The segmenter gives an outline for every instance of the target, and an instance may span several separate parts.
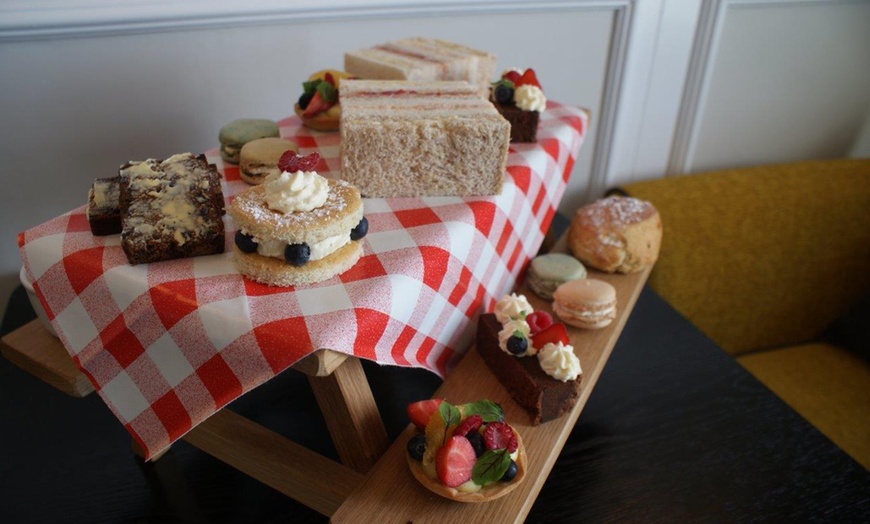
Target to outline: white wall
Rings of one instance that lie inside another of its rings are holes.
[[[500,67],[534,66],[550,98],[592,110],[592,126],[560,210],[567,213],[618,183],[712,167],[836,155],[870,156],[870,81],[868,74],[870,2],[843,0],[551,0],[542,2],[481,0],[440,5],[420,0],[304,0],[292,3],[275,0],[166,2],[146,0],[128,4],[101,0],[6,2],[0,8],[0,141],[4,189],[0,204],[0,313],[17,281],[18,260],[16,233],[84,203],[91,179],[114,174],[118,164],[129,159],[166,156],[179,151],[201,151],[217,146],[217,130],[229,120],[247,116],[278,119],[290,114],[302,80],[317,69],[341,66],[343,51],[405,36],[426,35],[458,41],[496,53]]]

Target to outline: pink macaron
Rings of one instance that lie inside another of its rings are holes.
[[[566,282],[559,286],[554,293],[553,310],[562,321],[573,326],[588,329],[595,329],[602,328],[610,324],[616,316],[617,296],[615,288],[609,283],[594,279],[579,279]]]

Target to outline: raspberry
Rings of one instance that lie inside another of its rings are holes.
[[[483,436],[486,447],[491,450],[503,449],[507,449],[510,454],[518,449],[518,439],[512,428],[507,424],[503,422],[492,422],[484,428]]]
[[[465,436],[472,432],[475,432],[479,429],[483,422],[482,417],[476,414],[466,418],[458,425],[453,434],[457,436]]]
[[[310,171],[314,169],[322,158],[318,152],[314,152],[308,155],[302,156],[298,156],[296,152],[291,150],[284,153],[279,160],[278,167],[281,171],[292,173],[299,171]]]
[[[514,70],[510,70],[503,75],[502,78],[514,83],[516,83],[520,78],[520,73]]]
[[[553,323],[553,318],[547,311],[535,311],[526,317],[526,321],[530,328],[530,334],[534,335],[550,327]]]

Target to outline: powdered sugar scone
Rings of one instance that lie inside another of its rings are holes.
[[[234,254],[240,272],[252,280],[272,286],[292,286],[316,283],[330,278],[347,270],[357,262],[363,252],[360,241],[367,233],[368,223],[363,214],[363,204],[358,190],[347,182],[325,179],[312,170],[320,158],[318,152],[301,158],[293,151],[288,151],[279,162],[280,174],[269,175],[264,184],[251,187],[235,197],[230,206],[230,213],[238,229],[235,236]]]
[[[633,273],[653,265],[657,259],[662,238],[662,224],[659,214],[653,205],[649,202],[630,197],[610,196],[578,209],[570,225],[568,236],[568,244],[572,254],[589,267],[610,273]]]

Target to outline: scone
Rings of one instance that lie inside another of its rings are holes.
[[[662,223],[658,212],[651,203],[630,197],[610,196],[578,209],[570,225],[568,236],[569,247],[574,256],[587,266],[609,273],[633,273],[653,265],[657,259],[662,239]]]
[[[287,139],[271,137],[254,140],[245,144],[241,150],[239,167],[240,179],[252,185],[261,185],[269,174],[281,174],[277,164],[286,151],[298,151],[296,144]]]
[[[318,153],[299,158],[293,151],[288,151],[278,164],[282,173],[269,175],[264,184],[252,187],[237,195],[230,207],[230,213],[237,227],[234,250],[236,261],[241,273],[251,279],[264,284],[276,286],[292,286],[316,283],[330,278],[347,270],[357,262],[363,252],[359,241],[367,234],[368,223],[363,214],[363,204],[358,190],[347,182],[325,179],[312,170],[320,158]]]
[[[441,399],[431,399],[412,403],[408,407],[408,414],[418,431],[408,442],[406,457],[411,473],[425,488],[443,497],[459,502],[485,502],[501,497],[514,490],[522,481],[525,475],[527,458],[523,444],[518,433],[504,421],[504,415],[499,405],[487,400],[454,406]]]

